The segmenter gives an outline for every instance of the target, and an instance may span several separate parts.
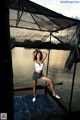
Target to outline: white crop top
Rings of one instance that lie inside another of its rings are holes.
[[[35,64],[35,70],[42,70],[43,68],[43,63],[40,64],[36,63]]]

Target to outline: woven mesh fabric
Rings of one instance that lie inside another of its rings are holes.
[[[75,19],[70,18],[62,15],[49,9],[44,7],[29,0],[10,0],[9,5],[9,16],[10,24],[11,36],[13,36],[17,38],[18,39],[24,40],[25,39],[34,41],[35,40],[41,40],[42,42],[46,40],[50,34],[50,32],[63,42],[66,43],[71,44],[69,45],[75,46],[77,44],[78,40],[76,36],[76,29],[77,27],[80,23],[80,21]],[[16,34],[14,33],[13,32],[13,31],[17,31]],[[53,35],[54,38],[51,39],[56,39]],[[20,29],[21,31],[21,33],[20,34]],[[23,33],[24,33],[26,34],[21,34]],[[23,28],[23,32],[22,31]],[[14,34],[16,35],[13,35]]]

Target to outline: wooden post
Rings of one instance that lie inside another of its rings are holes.
[[[12,65],[11,54],[10,39],[9,21],[9,13],[8,2],[10,1],[6,0],[2,0],[1,2],[0,13],[0,65],[1,63],[0,68],[0,113],[7,113],[7,120],[13,120],[13,78]]]

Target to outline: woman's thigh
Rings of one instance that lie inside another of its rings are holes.
[[[48,77],[44,76],[40,79],[48,82],[49,82],[52,80]]]

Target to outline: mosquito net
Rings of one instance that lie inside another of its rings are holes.
[[[51,32],[52,34],[51,41],[55,42],[54,41],[55,39],[63,43],[66,43],[73,47],[77,45],[78,39],[77,35],[77,30],[80,31],[77,29],[80,23],[80,21],[75,19],[69,18],[51,10],[35,3],[29,0],[10,0],[9,5],[9,11],[10,29],[10,35],[18,40],[23,41],[26,39],[27,40],[35,41],[36,40],[40,40],[42,42],[47,40]]]

